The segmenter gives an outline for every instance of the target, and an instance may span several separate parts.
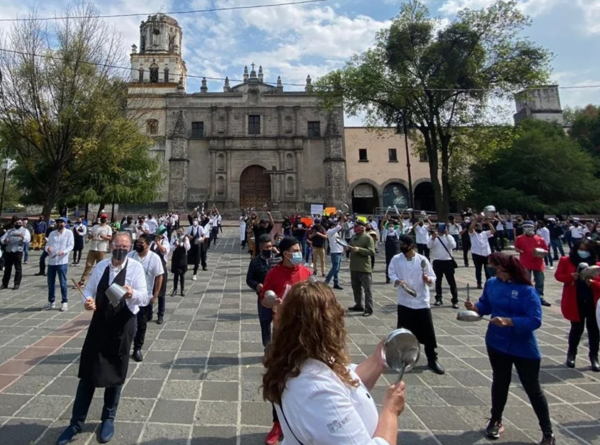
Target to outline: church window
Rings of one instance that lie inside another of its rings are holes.
[[[144,80],[144,70],[143,68],[139,68],[139,82],[143,82]]]
[[[285,169],[288,171],[293,171],[294,169],[294,158],[293,154],[289,153],[286,155],[285,162]]]
[[[204,137],[204,122],[192,122],[192,138],[200,138]]]
[[[145,51],[146,41],[146,36],[141,36],[140,48],[140,52],[143,53]]]
[[[295,186],[294,182],[294,178],[290,176],[288,176],[286,180],[286,194],[289,195],[294,195],[294,190]]]
[[[150,135],[154,135],[158,133],[158,121],[155,119],[148,119],[146,123],[146,133]]]
[[[225,194],[225,180],[223,176],[219,176],[217,179],[217,185],[216,190],[217,188],[217,194],[222,196],[223,195]]]
[[[260,135],[261,133],[261,116],[259,115],[249,115],[248,118],[248,134],[251,135]]]
[[[159,79],[159,69],[157,65],[155,64],[154,64],[150,66],[150,82],[153,83],[157,83]]]
[[[311,138],[316,138],[321,136],[320,127],[320,123],[319,121],[315,121],[313,122],[308,122],[308,137]]]
[[[169,82],[169,70],[170,69],[166,68],[164,70],[164,82],[167,83]]]
[[[224,171],[225,169],[225,158],[224,154],[220,153],[217,157],[217,171]]]

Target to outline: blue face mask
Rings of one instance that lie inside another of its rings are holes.
[[[292,264],[296,266],[301,264],[303,260],[302,252],[295,252],[292,254],[292,258],[290,260]]]
[[[578,250],[578,252],[577,252],[580,258],[585,259],[589,258],[591,254],[590,253],[589,251],[582,250]]]

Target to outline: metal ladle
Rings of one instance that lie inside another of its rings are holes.
[[[480,315],[475,311],[467,310],[463,310],[458,312],[457,316],[457,320],[459,321],[468,322],[475,322],[483,320],[488,321],[492,321],[488,318]]]
[[[391,332],[386,338],[382,351],[382,357],[388,368],[398,372],[397,382],[401,381],[405,372],[413,368],[418,361],[420,356],[420,345],[415,335],[410,331],[402,327]]]

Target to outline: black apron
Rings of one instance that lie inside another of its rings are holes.
[[[163,278],[161,286],[161,289],[159,293],[159,297],[164,297],[166,293],[168,275],[166,259],[160,251],[156,242],[154,242],[150,250],[158,255],[161,261],[163,268],[164,273],[162,274]]]
[[[186,250],[183,246],[179,246],[174,249],[172,256],[172,265],[171,272],[175,274],[175,273],[182,274],[187,271],[188,261]]]
[[[400,252],[399,243],[399,239],[397,236],[395,231],[390,231],[386,237],[385,246],[385,250],[386,258],[392,258]]]
[[[96,297],[96,308],[82,350],[78,378],[92,381],[94,387],[117,387],[124,383],[127,375],[129,360],[129,354],[135,331],[135,316],[131,311],[123,298],[117,307],[113,307],[105,293],[109,286],[109,264],[106,268],[97,288]],[[127,264],[112,282],[122,286],[126,283]]]
[[[73,251],[78,251],[83,250],[84,246],[84,239],[85,237],[80,235],[76,227],[73,228],[74,240],[74,246]]]
[[[197,240],[200,238],[199,233],[199,226],[192,226],[191,230],[191,234],[193,234],[193,238],[190,242],[191,246],[190,250],[187,253],[187,263],[195,265],[200,263],[200,254],[201,244],[197,244]],[[194,231],[196,232],[194,235]]]

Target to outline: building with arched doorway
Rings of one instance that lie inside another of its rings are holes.
[[[226,77],[221,91],[209,91],[205,78],[199,91],[187,93],[185,83],[185,64],[181,58],[182,31],[175,20],[163,14],[155,14],[140,26],[140,51],[135,47],[131,55],[132,68],[135,72],[129,84],[128,110],[140,123],[140,129],[156,140],[152,150],[164,163],[167,178],[161,198],[155,207],[182,210],[204,203],[217,205],[222,210],[236,212],[243,208],[260,208],[264,206],[284,212],[307,211],[311,204],[340,207],[347,199],[346,160],[343,139],[344,118],[341,106],[326,112],[318,107],[317,98],[313,93],[311,77],[307,77],[304,91],[286,91],[280,78],[272,83],[265,81],[262,67],[253,65],[244,69],[242,82],[234,86]]]

